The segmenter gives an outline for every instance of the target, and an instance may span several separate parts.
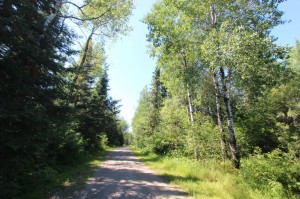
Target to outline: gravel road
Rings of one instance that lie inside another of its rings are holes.
[[[162,198],[176,199],[191,198],[177,187],[168,184],[167,182],[152,171],[145,165],[139,161],[137,157],[132,153],[128,147],[123,147],[116,149],[110,153],[99,169],[92,178],[89,178],[84,189],[78,193],[75,198],[80,199],[86,198],[87,199],[111,199],[115,198],[122,199],[164,199]]]

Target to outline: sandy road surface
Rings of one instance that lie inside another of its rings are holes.
[[[90,199],[111,199],[115,198],[122,199],[131,199],[140,198],[140,199],[165,198],[176,199],[191,198],[174,186],[167,184],[166,181],[157,175],[141,162],[138,159],[127,147],[122,147],[111,152],[108,156],[106,160],[92,178],[89,178],[84,189],[77,194],[76,198],[81,199],[85,198]]]

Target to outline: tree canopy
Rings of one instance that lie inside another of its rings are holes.
[[[123,134],[126,130],[124,122],[119,115],[119,101],[111,98],[108,93],[109,88],[108,65],[105,60],[104,44],[107,38],[115,37],[120,34],[125,34],[129,29],[127,24],[133,5],[132,0],[116,1],[109,1],[95,0],[83,1],[81,6],[77,1],[54,0],[46,1],[27,1],[3,0],[0,4],[0,93],[0,145],[1,153],[0,178],[1,198],[19,198],[38,184],[47,183],[51,177],[51,174],[59,172],[59,165],[70,165],[81,159],[86,155],[101,150],[107,145],[123,145]],[[74,44],[80,33],[75,33],[68,25],[72,19],[83,32],[92,32],[78,55],[74,48]],[[70,57],[72,56],[79,60],[72,63]]]
[[[175,156],[183,156],[203,161],[208,158],[225,161],[230,158],[235,168],[242,168],[242,172],[246,171],[248,179],[255,181],[255,176],[247,172],[257,166],[256,158],[266,157],[275,159],[285,156],[294,161],[292,170],[296,168],[299,163],[299,151],[297,143],[299,139],[299,80],[299,41],[295,41],[297,46],[292,48],[276,44],[276,38],[271,34],[271,30],[278,25],[285,23],[282,19],[283,12],[278,9],[283,0],[265,1],[232,0],[228,1],[191,1],[183,0],[179,1],[161,0],[155,3],[150,13],[146,15],[143,21],[147,24],[149,32],[147,38],[150,43],[150,55],[157,59],[156,68],[160,74],[158,81],[164,86],[165,94],[161,99],[159,108],[156,112],[158,120],[154,132],[149,124],[151,120],[150,113],[157,109],[150,93],[156,90],[155,83],[141,93],[141,98],[133,122],[132,130],[134,138],[133,143],[159,154]],[[287,181],[300,182],[295,178],[286,176],[281,179],[271,179],[288,190],[287,195],[291,193],[299,193],[299,187],[295,189]],[[275,171],[279,175],[280,171],[271,166]],[[261,171],[255,172],[269,172],[260,167]],[[267,158],[265,164],[271,164]]]

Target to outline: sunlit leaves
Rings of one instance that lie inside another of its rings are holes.
[[[120,33],[125,33],[128,29],[127,23],[133,7],[133,0],[114,0],[110,1],[102,0],[92,0],[87,2],[89,3],[82,9],[85,14],[85,16],[80,15],[84,18],[85,17],[92,19],[82,22],[87,26],[89,26],[98,30],[99,35],[104,36],[115,36]]]

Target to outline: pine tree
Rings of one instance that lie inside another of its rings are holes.
[[[62,76],[65,71],[63,64],[65,60],[65,55],[69,54],[69,49],[71,36],[58,17],[54,19],[45,31],[44,25],[46,18],[50,13],[54,5],[54,1],[32,1],[28,0],[20,1],[7,1],[0,3],[0,69],[0,115],[0,125],[1,129],[0,146],[1,169],[0,178],[1,190],[6,190],[0,193],[6,198],[21,191],[20,186],[25,184],[29,180],[38,177],[38,172],[48,164],[54,161],[46,152],[49,144],[55,139],[57,122],[64,115],[60,106],[54,102],[64,96],[63,88],[64,82]]]
[[[156,66],[154,73],[153,72],[152,84],[150,92],[151,109],[150,114],[149,123],[151,134],[154,134],[158,127],[160,122],[160,110],[162,106],[163,101],[167,94],[167,90],[166,89],[163,85],[160,79],[160,69],[157,67]]]

